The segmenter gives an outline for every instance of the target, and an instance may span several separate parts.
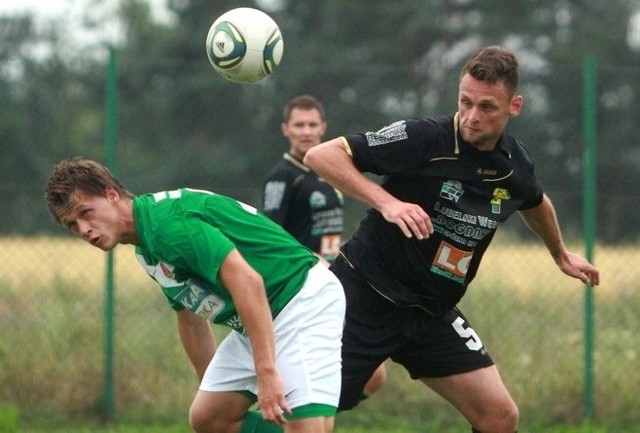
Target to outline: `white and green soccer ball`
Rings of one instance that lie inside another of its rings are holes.
[[[239,83],[252,83],[263,79],[272,73],[281,61],[283,53],[283,39],[279,28],[275,21],[267,14],[257,9],[243,7],[230,10],[216,19],[211,26],[206,39],[206,50],[209,61],[217,72],[229,80]]]

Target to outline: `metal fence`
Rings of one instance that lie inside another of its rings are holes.
[[[119,246],[115,252],[115,339],[113,384],[106,383],[105,330],[105,254],[79,240],[60,237],[2,237],[0,253],[0,322],[3,328],[0,337],[0,401],[18,408],[26,421],[43,417],[92,419],[104,417],[106,410],[114,410],[116,419],[186,420],[187,410],[197,386],[196,377],[179,343],[173,314],[160,291],[136,263],[131,247]],[[560,273],[544,248],[537,243],[515,242],[504,235],[489,249],[478,276],[461,306],[499,365],[505,381],[520,406],[524,423],[528,420],[571,423],[584,419],[584,287]],[[640,422],[635,392],[640,384],[638,368],[638,311],[640,300],[636,286],[640,269],[632,264],[640,258],[640,249],[629,246],[597,246],[596,261],[602,272],[603,284],[595,292],[595,421],[603,425],[636,425]],[[409,381],[404,372],[390,364],[390,381],[383,390],[352,412],[354,416],[399,416],[418,421],[435,417],[457,418],[436,398]],[[106,409],[105,391],[112,385],[115,407]],[[220,338],[225,330],[215,329]]]
[[[57,231],[54,235],[2,235],[0,241],[0,404],[17,408],[25,421],[49,418],[54,420],[114,418],[121,419],[186,420],[187,411],[197,387],[196,376],[180,346],[174,316],[160,291],[136,263],[131,246],[118,246],[114,253],[114,311],[105,311],[107,258],[101,251]],[[494,357],[511,392],[520,407],[523,423],[579,423],[589,415],[584,389],[593,387],[593,420],[610,428],[640,425],[636,391],[640,386],[638,363],[640,295],[636,287],[640,277],[640,248],[633,239],[617,244],[600,242],[597,230],[594,259],[602,273],[602,284],[594,292],[594,340],[585,342],[585,287],[560,273],[539,241],[523,234],[523,226],[516,216],[501,228],[461,306]],[[441,419],[443,423],[459,423],[457,415],[442,401],[407,378],[406,373],[391,364],[389,382],[381,392],[344,417],[346,422],[373,422],[394,415],[410,421]],[[584,195],[579,185],[569,188],[554,181],[546,182],[572,250],[584,254],[583,228],[569,214]],[[640,200],[635,188],[639,179],[626,179],[629,187],[615,194],[602,192],[610,180],[606,173],[597,180],[598,207],[618,209],[616,203]],[[639,226],[640,214],[614,213],[605,217],[607,230]],[[242,197],[259,197],[261,185],[248,185],[240,179],[233,187],[221,192]],[[347,200],[347,229],[352,231],[365,208]],[[105,327],[108,313],[113,318],[115,347],[110,359]],[[585,344],[593,344],[593,383],[585,374]],[[566,169],[567,161],[558,161],[555,167],[544,166],[540,176],[543,184],[554,170]],[[598,136],[611,136],[610,125],[599,124]],[[25,191],[26,200],[41,196],[41,191]],[[599,154],[599,161],[610,161],[612,154]],[[220,339],[226,330],[215,328]],[[609,71],[608,79],[620,74]]]

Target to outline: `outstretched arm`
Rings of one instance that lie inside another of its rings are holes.
[[[578,279],[586,284],[593,285],[599,285],[599,271],[583,257],[567,250],[563,242],[559,225],[556,216],[555,210],[549,198],[545,195],[540,205],[528,210],[520,211],[521,216],[530,229],[534,232],[542,239],[557,265],[565,274]]]
[[[400,201],[386,191],[379,185],[362,174],[354,164],[350,154],[350,150],[344,138],[340,137],[323,143],[310,149],[306,154],[303,162],[340,191],[361,201],[379,211],[386,220],[399,226],[407,238],[415,237],[419,239],[427,238],[434,231],[429,217],[419,205]]]

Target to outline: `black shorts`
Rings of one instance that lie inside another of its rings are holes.
[[[459,309],[454,308],[441,317],[434,317],[418,307],[399,307],[374,290],[362,277],[349,266],[343,258],[339,257],[332,267],[344,287],[347,303],[342,353],[342,385],[339,409],[348,410],[357,405],[361,399],[365,384],[378,366],[388,358],[405,367],[412,379],[449,376],[475,370],[493,365],[493,361],[484,348],[479,338]]]

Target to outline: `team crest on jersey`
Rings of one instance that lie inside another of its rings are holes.
[[[450,201],[457,202],[460,198],[463,195],[464,191],[460,182],[452,180],[447,180],[449,181],[444,182],[441,189],[440,193],[440,197],[441,197]]]
[[[246,336],[247,335],[246,330],[243,323],[240,318],[239,315],[235,315],[226,321],[226,325],[238,332]]]
[[[318,191],[314,191],[311,195],[309,199],[309,204],[312,209],[315,208],[320,208],[325,207],[327,203],[327,199],[326,195]]]
[[[493,197],[490,203],[491,203],[492,213],[497,214],[501,214],[501,205],[503,200],[508,200],[511,198],[510,194],[507,189],[499,188],[495,188],[493,193]]]
[[[168,278],[173,278],[174,274],[174,266],[162,262],[158,262],[158,266],[164,276]]]

